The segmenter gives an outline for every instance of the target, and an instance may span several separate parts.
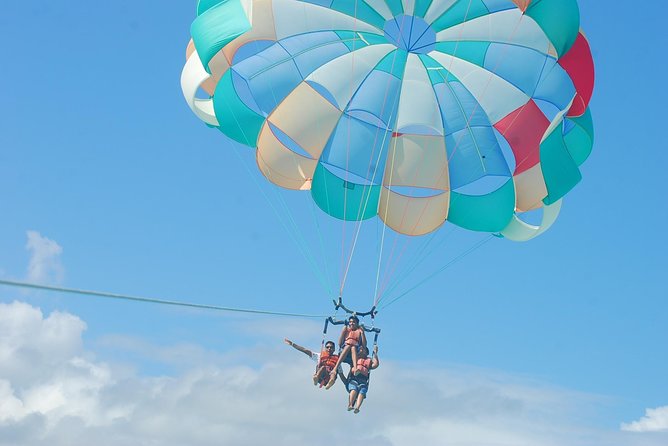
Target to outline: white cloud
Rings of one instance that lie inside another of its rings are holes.
[[[208,363],[206,350],[198,346],[159,347],[153,358],[169,363],[175,359],[192,366],[172,376],[141,376],[129,368],[103,362],[86,350],[81,338],[87,324],[74,315],[58,312],[46,316],[38,309],[22,302],[0,305],[0,445],[149,445],[288,445],[301,444],[330,446],[354,441],[370,446],[437,445],[460,446],[621,446],[607,437],[598,442],[591,440],[599,433],[574,422],[584,406],[596,403],[588,396],[481,369],[452,369],[384,361],[374,374],[368,400],[358,416],[345,411],[347,396],[339,383],[327,392],[308,384],[313,365],[306,357],[277,341],[275,348],[259,347],[211,355]],[[131,338],[111,339],[107,343],[136,353],[151,350],[144,340],[135,347]]]
[[[639,420],[629,423],[624,423],[620,426],[622,430],[632,432],[655,432],[668,431],[668,405],[656,408],[650,408],[646,410],[645,416]]]
[[[127,354],[147,360],[167,365],[179,367],[185,364],[189,366],[217,363],[221,362],[221,358],[219,354],[209,351],[202,347],[197,345],[186,343],[178,343],[174,345],[166,346],[157,346],[145,340],[139,339],[133,337],[118,335],[107,335],[96,341],[95,345],[106,350],[122,351]]]
[[[101,415],[97,397],[99,391],[112,383],[111,372],[108,366],[92,362],[84,357],[81,335],[86,326],[84,322],[70,314],[55,312],[44,318],[40,310],[24,303],[15,302],[10,304],[0,304],[0,399],[5,403],[0,406],[0,422],[21,421],[32,415],[43,415],[49,426],[54,426],[67,416],[81,417],[89,423],[100,423]]]
[[[62,252],[62,248],[58,243],[43,236],[38,231],[27,231],[27,240],[26,248],[30,253],[30,257],[27,274],[27,279],[32,282],[43,283],[62,283],[64,276],[64,269],[60,259]]]
[[[64,359],[69,359],[74,357],[82,351],[82,343],[81,334],[86,327],[85,323],[75,316],[66,313],[54,312],[45,318],[40,310],[25,303],[15,302],[11,304],[0,304],[0,378],[8,378],[14,383],[32,382],[40,380],[40,375],[63,363]]]

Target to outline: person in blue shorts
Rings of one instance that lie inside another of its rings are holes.
[[[360,347],[357,366],[354,373],[352,369],[346,378],[339,370],[339,375],[349,394],[348,403],[348,411],[354,411],[355,414],[359,413],[362,404],[367,395],[369,383],[370,370],[376,369],[379,365],[378,350],[378,346],[375,344],[372,358],[368,359],[368,348],[364,347]]]

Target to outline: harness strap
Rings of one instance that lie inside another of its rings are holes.
[[[329,322],[331,318],[327,318],[325,321],[324,325],[320,352],[318,357],[318,361],[316,361],[315,372],[317,373],[318,370],[320,366],[320,362],[322,358],[322,353],[324,349],[325,340],[327,332]]]

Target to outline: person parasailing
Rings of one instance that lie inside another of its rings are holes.
[[[358,357],[358,351],[360,347],[366,348],[367,342],[364,330],[359,324],[359,318],[353,315],[348,318],[348,323],[342,330],[339,339],[339,345],[342,349],[337,362],[334,368],[330,374],[335,378],[336,371],[342,362],[347,360],[349,354],[351,358],[351,373],[356,374],[358,372],[356,368]],[[333,384],[330,378],[330,382],[326,387],[328,390]]]
[[[336,372],[338,365],[339,356],[335,352],[335,346],[334,342],[330,340],[325,343],[323,349],[320,353],[316,353],[306,348],[301,346],[286,338],[285,337],[284,342],[292,347],[308,356],[317,363],[316,370],[313,376],[313,385],[327,386],[331,387],[336,380]]]
[[[359,357],[356,364],[357,375],[351,370],[346,378],[340,371],[341,379],[345,386],[349,394],[347,411],[354,411],[355,414],[359,413],[362,404],[367,395],[370,377],[370,371],[379,367],[378,346],[374,345],[372,358],[368,358],[368,348],[364,346],[360,346]]]

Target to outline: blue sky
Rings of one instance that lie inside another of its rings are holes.
[[[667,161],[661,115],[666,103],[664,47],[668,44],[663,22],[668,6],[656,0],[632,7],[611,7],[609,1],[580,1],[582,26],[592,46],[596,67],[596,86],[591,106],[597,134],[593,153],[582,169],[584,180],[566,197],[561,217],[549,232],[523,245],[494,238],[379,314],[381,360],[363,421],[339,420],[378,433],[368,444],[405,444],[407,437],[444,431],[453,444],[488,444],[506,438],[516,444],[641,445],[666,444],[667,413],[660,432],[627,432],[619,426],[643,419],[648,409],[668,411],[668,291],[665,283],[668,237],[661,226],[668,218],[664,184]],[[332,299],[280,223],[295,217],[311,253],[331,267],[325,284],[338,282],[342,225],[312,217],[313,207],[303,195],[277,192],[255,169],[252,151],[233,144],[197,120],[185,104],[179,86],[194,2],[118,1],[84,8],[77,2],[7,3],[0,18],[0,37],[6,42],[0,79],[0,279],[31,280],[63,286],[218,305],[329,315]],[[0,444],[39,444],[108,433],[112,439],[134,438],[140,445],[163,437],[151,429],[158,422],[142,412],[164,406],[163,423],[183,415],[163,401],[175,401],[188,387],[190,413],[201,414],[196,444],[208,444],[207,426],[217,435],[250,431],[254,422],[301,437],[309,432],[278,412],[304,416],[300,409],[313,407],[312,425],[345,416],[343,390],[317,392],[308,386],[311,364],[281,343],[284,335],[315,349],[320,344],[321,321],[217,313],[1,287],[0,331],[6,358],[0,369],[0,395],[11,396],[18,406],[0,406]],[[436,248],[405,282],[415,284],[486,237],[446,227],[429,245]],[[366,309],[375,279],[376,259],[369,255],[380,231],[373,222],[356,253],[346,291],[355,305]],[[50,407],[29,405],[46,388],[60,388],[65,396],[55,418],[48,418]],[[44,370],[31,381],[19,379],[22,357],[17,352],[31,352]],[[436,422],[416,432],[396,421],[417,405],[424,410],[414,424]],[[207,383],[224,401],[199,400],[191,383]],[[36,413],[47,418],[40,439],[25,433]],[[265,399],[281,403],[277,411],[264,413],[257,406]],[[81,399],[80,388],[96,389],[97,399]],[[95,408],[96,419],[84,417],[77,407]],[[421,243],[410,241],[405,261]],[[71,427],[62,421],[64,413],[76,419]],[[319,234],[324,234],[325,255],[320,254]],[[220,408],[228,425],[211,414]],[[254,386],[234,385],[258,379]]]

